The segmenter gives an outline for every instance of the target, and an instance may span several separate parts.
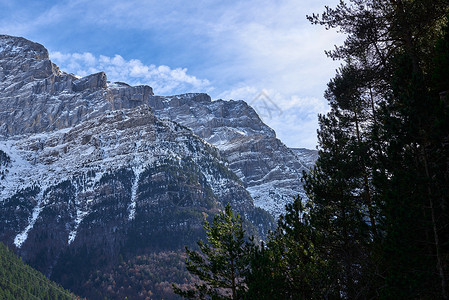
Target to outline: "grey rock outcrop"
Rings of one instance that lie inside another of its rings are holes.
[[[106,74],[103,72],[98,72],[100,73],[93,74],[76,80],[72,82],[72,90],[75,92],[82,92],[86,90],[94,90],[103,89],[107,88],[107,81]]]
[[[131,87],[121,84],[108,84],[106,74],[102,72],[81,78],[60,71],[58,67],[49,60],[48,51],[42,46],[22,38],[13,37],[2,35],[0,39],[0,92],[2,99],[0,103],[0,135],[5,137],[23,134],[41,133],[71,127],[90,118],[98,116],[109,110],[136,107],[143,104],[148,97],[153,95],[152,87],[146,86]]]
[[[314,163],[313,153],[317,153],[317,150],[298,149],[293,151],[280,141],[272,129],[263,123],[255,111],[245,101],[225,101],[221,100],[213,101],[207,94],[185,94],[166,97],[154,96],[149,98],[149,103],[157,116],[175,121],[191,129],[199,136],[219,149],[221,154],[229,163],[229,168],[240,178],[255,201],[255,205],[268,211],[275,217],[284,212],[285,205],[291,202],[295,196],[305,196],[301,181],[302,171],[308,171]],[[312,153],[309,155],[301,155],[304,153]]]

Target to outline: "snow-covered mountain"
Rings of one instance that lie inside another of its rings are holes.
[[[73,126],[85,120],[102,114],[107,111],[135,107],[146,104],[150,106],[158,117],[174,121],[189,128],[206,141],[217,147],[222,155],[229,163],[229,167],[241,180],[253,198],[256,206],[263,208],[276,217],[283,212],[285,206],[295,195],[304,194],[300,179],[303,170],[309,169],[313,161],[300,153],[317,152],[314,150],[298,149],[294,152],[277,139],[274,131],[262,122],[254,110],[243,101],[212,101],[207,94],[188,94],[166,97],[154,96],[151,87],[147,86],[132,87],[124,83],[108,84],[104,72],[81,78],[61,72],[48,58],[48,54],[43,46],[19,38],[12,42],[11,38],[3,37],[2,43],[4,66],[0,72],[2,96],[5,100],[0,103],[0,134],[5,136],[19,134],[45,132]],[[23,70],[34,70],[29,73]]]
[[[261,120],[255,111],[245,101],[226,101],[220,100],[212,101],[207,94],[184,94],[170,97],[150,96],[148,102],[158,117],[175,121],[191,129],[199,136],[219,149],[221,154],[229,163],[229,167],[241,180],[253,198],[255,205],[268,211],[275,217],[284,212],[285,204],[291,202],[294,196],[300,195],[304,197],[304,191],[301,183],[302,171],[308,171],[316,159],[313,155],[317,150],[299,149],[290,149],[277,138],[275,132],[265,124]]]
[[[132,258],[141,253],[181,250],[184,245],[191,245],[204,234],[202,223],[205,216],[209,218],[228,203],[243,216],[247,230],[262,237],[275,225],[274,219],[294,196],[303,193],[300,179],[302,170],[308,170],[313,162],[316,151],[288,148],[276,138],[274,131],[263,123],[252,108],[242,101],[212,101],[206,94],[187,94],[167,97],[155,96],[150,86],[130,86],[124,83],[110,83],[103,72],[81,78],[61,71],[49,60],[48,51],[41,45],[22,38],[0,35],[0,240],[6,243],[29,263],[68,288],[79,289],[94,271],[111,267],[124,257]]]
[[[218,150],[184,126],[169,120],[162,120],[155,116],[148,104],[148,98],[154,94],[149,86],[132,87],[121,83],[108,83],[104,72],[81,78],[60,71],[49,59],[47,50],[42,46],[24,39],[2,35],[0,39],[0,240],[8,244],[29,263],[69,287],[76,288],[75,278],[86,276],[96,269],[108,266],[120,255],[132,255],[145,251],[181,250],[185,245],[191,245],[204,234],[202,224],[204,216],[211,216],[228,203],[244,217],[248,231],[262,236],[275,224],[269,214],[254,206],[253,200],[241,181],[230,169]],[[67,266],[80,259],[86,263],[74,270]]]

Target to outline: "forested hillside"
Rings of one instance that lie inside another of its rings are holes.
[[[47,299],[79,299],[79,298],[48,279],[42,274],[28,266],[2,243],[0,241],[0,299],[6,300],[9,299],[13,300],[18,299],[26,300]]]

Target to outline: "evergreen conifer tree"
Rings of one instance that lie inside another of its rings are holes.
[[[320,116],[320,156],[314,171],[305,177],[307,191],[314,205],[311,215],[312,224],[318,232],[331,234],[323,245],[331,259],[340,265],[346,255],[355,258],[353,267],[339,268],[343,275],[339,288],[345,298],[358,297],[352,291],[360,290],[362,282],[368,283],[369,291],[366,295],[381,296],[391,298],[418,297],[447,298],[447,264],[448,250],[447,243],[448,213],[447,209],[449,180],[448,155],[448,108],[445,96],[449,88],[447,84],[447,37],[443,30],[449,10],[449,0],[382,0],[353,0],[346,2],[342,1],[335,9],[327,8],[323,14],[308,17],[314,23],[324,25],[328,28],[338,28],[348,35],[345,43],[327,54],[334,59],[344,59],[346,64],[329,84],[326,96],[331,105],[331,112],[326,116]],[[345,247],[335,247],[331,237],[337,237],[335,241],[342,241]]]
[[[249,263],[249,250],[248,241],[245,240],[245,233],[239,215],[234,213],[228,203],[223,212],[221,212],[215,216],[212,225],[205,219],[204,225],[207,235],[208,244],[199,239],[198,244],[200,252],[186,248],[186,252],[188,256],[186,263],[187,268],[190,273],[197,276],[201,280],[201,284],[195,284],[195,288],[188,290],[182,290],[174,285],[174,292],[184,297],[191,299],[242,299],[246,290],[246,285],[244,282],[244,277],[248,269]]]
[[[252,250],[250,270],[245,280],[248,286],[247,299],[314,299],[330,297],[328,286],[331,271],[325,261],[319,256],[315,247],[315,242],[317,238],[313,229],[310,225],[307,209],[300,197],[296,197],[293,203],[286,205],[286,213],[279,218],[277,230],[269,235],[266,244],[262,243],[260,247],[254,246]]]

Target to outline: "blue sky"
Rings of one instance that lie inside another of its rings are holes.
[[[50,51],[50,57],[62,70],[83,76],[100,71],[105,71],[110,81],[122,81],[132,84],[147,84],[153,87],[155,94],[168,95],[190,92],[207,92],[215,99],[245,100],[259,110],[262,104],[271,106],[272,114],[263,114],[262,119],[277,132],[278,137],[290,147],[316,148],[317,113],[326,113],[328,107],[323,97],[326,85],[340,63],[332,61],[324,55],[324,50],[332,49],[334,45],[342,43],[342,35],[311,24],[305,18],[305,14],[321,13],[326,5],[335,6],[338,0],[308,0],[188,1],[100,0],[46,1],[0,0],[0,33],[21,36],[42,44]]]

